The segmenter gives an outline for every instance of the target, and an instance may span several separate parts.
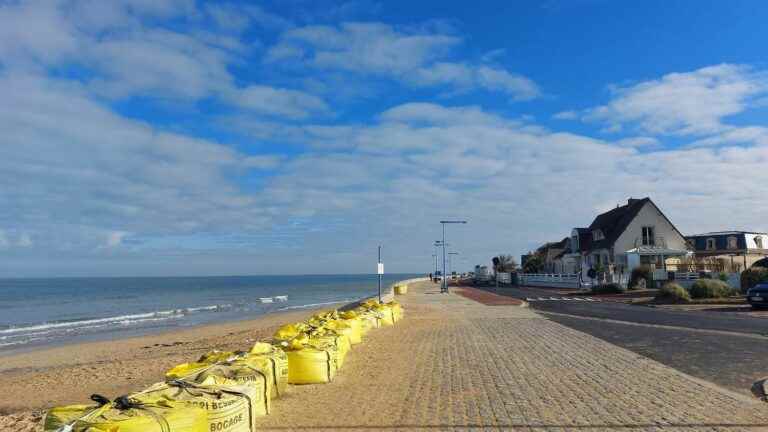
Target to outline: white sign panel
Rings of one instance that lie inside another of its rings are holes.
[[[384,264],[382,263],[378,263],[377,274],[382,275],[384,274]]]

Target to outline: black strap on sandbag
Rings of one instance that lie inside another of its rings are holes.
[[[114,398],[113,405],[115,409],[122,410],[128,410],[133,409],[142,410],[148,413],[160,426],[162,432],[172,432],[170,425],[164,417],[150,409],[143,403],[126,395]]]

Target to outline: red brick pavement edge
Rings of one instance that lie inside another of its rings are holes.
[[[521,306],[525,303],[519,299],[511,298],[513,297],[499,295],[488,291],[470,287],[463,286],[461,287],[453,288],[454,292],[466,298],[488,306],[512,305]]]

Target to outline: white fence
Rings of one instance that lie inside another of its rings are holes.
[[[674,272],[674,282],[677,283],[685,288],[690,288],[696,280],[701,279],[701,274],[696,272]],[[733,288],[740,289],[741,285],[740,277],[740,273],[725,273],[726,277],[726,283]],[[669,281],[673,281],[668,278],[667,272],[663,272],[662,274],[654,274],[654,279],[662,283]],[[714,279],[718,279],[719,272],[709,275]]]
[[[581,288],[591,286],[593,281],[587,278],[580,280],[578,272],[575,274],[518,274],[519,281],[519,285],[566,288]],[[600,278],[594,280],[594,284],[615,283],[628,287],[630,274],[626,273],[605,273],[600,275]],[[674,272],[674,281],[685,288],[690,288],[696,280],[701,279],[701,274],[694,272]],[[670,280],[668,271],[658,270],[654,272],[653,277],[658,287]],[[740,289],[740,277],[739,273],[726,273],[726,281],[732,288]],[[718,279],[718,274],[711,274],[712,279]]]

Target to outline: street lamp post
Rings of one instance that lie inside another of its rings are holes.
[[[435,249],[436,254],[437,254],[437,248],[439,247],[450,246],[450,244],[444,243],[444,242],[440,240],[436,240],[434,243]],[[445,268],[445,255],[443,255],[443,259],[442,264],[443,270],[440,277],[441,279],[441,293],[442,291],[442,279],[444,278]],[[440,265],[438,260],[439,256],[440,255],[436,255],[436,262],[435,272],[436,278],[438,273],[440,273],[440,269],[439,271]]]
[[[443,265],[443,270],[442,287],[441,292],[448,293],[448,288],[447,281],[445,276],[446,268],[446,264],[445,257],[446,259],[445,242],[445,224],[465,224],[468,222],[465,220],[445,220],[440,222],[442,226],[442,243]]]

